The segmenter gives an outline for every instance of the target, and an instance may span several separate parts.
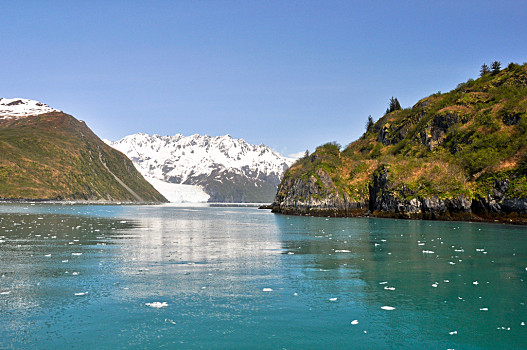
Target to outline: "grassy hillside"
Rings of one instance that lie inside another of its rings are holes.
[[[148,201],[155,202],[166,201],[137,171],[129,159],[100,140],[85,124],[69,115],[59,112],[55,112],[25,118],[0,120],[0,199],[51,199],[55,200],[68,199],[123,201],[131,201],[135,202]],[[116,177],[125,185],[119,183]]]
[[[287,199],[292,204],[296,199],[297,207],[314,206],[314,199],[322,199],[330,193],[335,193],[345,202],[367,203],[369,211],[380,213],[384,210],[376,205],[377,197],[388,196],[399,204],[410,203],[412,199],[434,198],[441,199],[465,198],[474,202],[482,199],[488,202],[527,198],[527,65],[511,65],[495,74],[489,72],[476,80],[469,80],[450,92],[434,94],[419,101],[413,107],[390,112],[371,125],[361,138],[341,150],[338,144],[330,143],[318,147],[314,153],[299,160],[287,172],[275,200],[277,205]],[[310,178],[316,185],[309,198],[301,198],[290,191],[293,184],[306,183]],[[323,173],[329,175],[331,182],[328,186],[320,178]],[[503,206],[494,209],[503,210]]]

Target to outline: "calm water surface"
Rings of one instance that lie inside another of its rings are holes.
[[[0,348],[59,349],[70,348],[279,349],[527,349],[527,228],[509,225],[372,219],[289,217],[251,208],[218,208],[202,206],[96,206],[49,204],[2,204],[0,210]]]

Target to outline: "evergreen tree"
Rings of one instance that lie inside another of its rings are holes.
[[[372,130],[374,124],[373,119],[370,114],[368,117],[368,119],[366,125],[366,130],[367,132],[371,131],[371,128]]]
[[[492,64],[492,74],[494,75],[498,73],[501,69],[501,63],[498,61],[494,61]]]
[[[399,102],[397,98],[395,98],[392,96],[389,102],[389,106],[386,111],[386,114],[390,113],[397,110],[401,110],[402,109]]]
[[[480,72],[480,76],[483,76],[489,73],[490,73],[490,68],[485,64],[484,63],[481,67]]]

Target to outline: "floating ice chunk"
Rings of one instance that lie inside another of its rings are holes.
[[[358,320],[354,320],[352,321],[351,322],[352,325],[356,325],[360,322]]]
[[[329,301],[336,301],[339,299],[336,297],[332,297],[334,298],[330,298]]]
[[[456,331],[452,331],[448,333],[451,335],[455,335],[459,333]]]
[[[346,250],[342,249],[344,250],[335,250],[335,253],[350,253],[350,250]]]
[[[263,288],[262,291],[265,292],[271,292],[274,290],[271,288]]]
[[[387,306],[382,306],[381,309],[390,311],[395,309],[395,307]]]
[[[166,307],[168,306],[167,302],[160,302],[156,301],[151,303],[147,303],[144,305],[154,308],[161,308]]]
[[[423,250],[422,253],[427,254],[433,254],[436,252],[429,250]]]
[[[488,308],[480,308],[480,311],[488,311]]]
[[[391,291],[395,290],[395,287],[391,287],[385,286],[384,289],[386,290],[390,290]]]
[[[79,292],[74,294],[76,295],[74,296],[83,296],[88,294],[88,292]]]
[[[167,323],[170,323],[174,325],[176,325],[176,322],[170,319],[165,319],[166,324]]]

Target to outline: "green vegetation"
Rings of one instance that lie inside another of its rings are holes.
[[[165,200],[140,174],[126,156],[106,145],[83,123],[64,113],[55,112],[14,120],[0,120],[0,199],[98,200],[119,201],[146,201],[159,202]],[[133,194],[114,178],[118,178],[134,192]]]
[[[506,183],[504,196],[508,198],[527,198],[527,66],[512,63],[502,70],[500,62],[494,61],[490,70],[485,64],[481,68],[481,77],[460,84],[453,90],[447,93],[437,93],[422,99],[410,108],[402,109],[397,99],[392,97],[385,115],[374,123],[372,117],[368,117],[365,134],[358,140],[341,150],[339,145],[331,143],[320,146],[313,153],[298,160],[285,175],[284,181],[315,176],[320,169],[327,173],[336,186],[336,191],[348,193],[353,201],[368,200],[368,188],[372,186],[376,171],[381,168],[387,172],[389,181],[387,188],[394,197],[409,200],[413,198],[455,198],[462,196],[471,199],[494,195],[495,184]]]

